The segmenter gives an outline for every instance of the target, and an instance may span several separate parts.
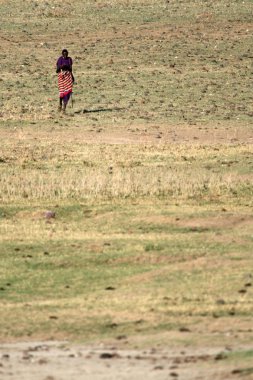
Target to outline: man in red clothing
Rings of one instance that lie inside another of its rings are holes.
[[[58,77],[59,99],[60,97],[59,111],[61,111],[65,112],[67,105],[68,102],[72,94],[72,89],[74,81],[74,77],[72,71],[72,66],[73,62],[72,58],[68,56],[68,51],[65,49],[63,49],[62,54],[62,56],[58,58],[56,66],[57,66],[56,71],[58,73]]]

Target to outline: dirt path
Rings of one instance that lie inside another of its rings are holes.
[[[42,126],[27,125],[25,128],[20,127],[2,128],[1,135],[4,140],[8,140],[11,136],[12,141],[24,141],[29,142],[49,140],[56,142],[60,140],[62,143],[67,142],[90,143],[113,144],[177,144],[202,144],[206,145],[225,144],[253,144],[253,131],[251,125],[211,125],[207,126],[195,125],[145,125],[131,126],[127,125],[123,126],[115,125],[99,127],[92,127],[82,126],[80,119],[74,122],[74,118],[67,116],[62,120],[63,125],[55,127],[52,122]]]
[[[220,379],[237,379],[242,373],[244,379],[250,379],[252,375],[243,372],[230,361],[226,360],[229,351],[219,348],[185,349],[162,349],[124,350],[113,347],[90,347],[71,344],[67,342],[27,342],[25,343],[17,343],[1,344],[0,349],[0,379],[5,380],[68,380],[72,379],[113,380],[135,380],[143,379],[147,380],[154,379],[158,380],[173,379]]]

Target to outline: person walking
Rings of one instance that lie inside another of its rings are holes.
[[[69,100],[72,94],[73,85],[74,81],[74,78],[72,70],[73,61],[71,57],[68,56],[68,52],[67,49],[63,49],[62,52],[62,56],[59,57],[56,64],[56,71],[58,74],[58,78],[59,100],[59,111],[63,111],[65,113],[66,108]]]

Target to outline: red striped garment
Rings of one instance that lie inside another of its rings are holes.
[[[58,82],[59,94],[60,98],[64,98],[67,95],[71,93],[72,93],[72,84],[73,84],[71,72],[67,71],[62,71],[58,73]]]

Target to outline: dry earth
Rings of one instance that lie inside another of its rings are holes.
[[[76,345],[65,342],[50,342],[27,342],[1,345],[0,352],[0,375],[2,380],[9,380],[13,379],[24,380],[65,380],[73,379],[112,380],[138,380],[144,378],[148,380],[182,379],[186,380],[197,379],[237,379],[242,375],[245,380],[252,379],[252,375],[246,373],[232,363],[223,364],[232,347],[222,349],[218,347],[197,349],[187,348],[157,349],[153,348],[140,350],[125,350],[114,347],[106,347],[102,345],[98,347]]]
[[[163,124],[147,126],[143,125],[132,126],[128,125],[122,126],[95,128],[83,128],[80,124],[76,123],[74,115],[63,116],[62,120],[66,123],[66,127],[53,126],[53,124],[42,128],[37,128],[32,125],[25,128],[8,128],[0,130],[2,139],[7,140],[11,138],[15,140],[24,141],[28,142],[34,140],[46,140],[51,139],[56,141],[60,138],[62,142],[76,141],[86,143],[128,144],[152,143],[191,144],[204,144],[208,145],[221,144],[249,144],[253,143],[253,135],[251,126],[246,124],[242,125],[231,124],[222,123],[214,127],[214,125],[189,125],[185,124],[177,125],[161,125]]]

